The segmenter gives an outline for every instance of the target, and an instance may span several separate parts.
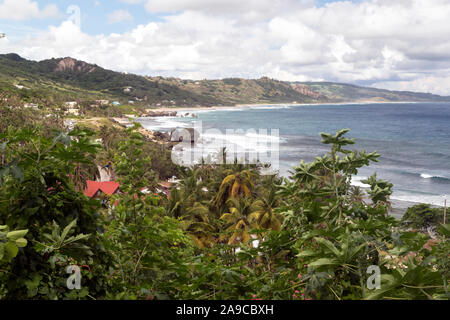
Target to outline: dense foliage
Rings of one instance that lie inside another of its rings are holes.
[[[378,160],[379,154],[347,149],[354,141],[345,137],[348,130],[339,131],[336,135],[321,134],[323,143],[330,146],[330,152],[309,163],[301,162],[284,180],[276,175],[260,175],[262,165],[224,164],[201,164],[188,168],[166,168],[167,174],[161,174],[157,155],[136,127],[118,132],[104,128],[96,132],[79,128],[69,132],[49,132],[33,124],[19,128],[4,126],[0,135],[0,298],[7,299],[279,299],[296,300],[319,299],[448,299],[450,226],[441,224],[440,215],[431,221],[437,227],[435,234],[413,231],[388,214],[392,185],[374,175],[364,182],[371,186],[367,193],[350,185],[351,176],[357,174],[360,168]],[[89,199],[82,193],[86,180],[95,178],[99,162],[108,161],[122,192],[105,199]],[[70,290],[67,285],[69,266],[77,266],[81,274],[81,287]],[[181,180],[168,194],[160,190],[158,183],[174,172]],[[381,271],[380,287],[373,289],[370,271],[375,267]],[[405,219],[414,224],[418,210],[412,208]],[[102,137],[102,143],[94,143],[96,137]]]
[[[429,205],[425,204],[419,204],[412,207],[408,208],[406,212],[402,218],[402,222],[406,225],[414,228],[421,229],[434,228],[438,227],[444,218],[444,208],[433,208]]]

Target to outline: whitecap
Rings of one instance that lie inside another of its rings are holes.
[[[265,110],[282,109],[291,109],[292,106],[288,105],[269,105],[267,106],[250,106],[249,109],[254,110]]]
[[[153,117],[155,118],[145,119],[141,119],[144,121],[139,121],[145,129],[156,131],[163,129],[167,129],[184,128],[191,127],[192,125],[191,123],[187,122],[178,121],[178,117]],[[146,120],[151,120],[149,121],[145,121]]]
[[[390,198],[394,200],[407,201],[407,202],[418,203],[423,203],[438,206],[444,206],[444,202],[445,196],[443,195],[435,195],[421,194],[402,192],[394,192],[392,196]]]
[[[445,176],[440,175],[436,175],[425,173],[421,173],[420,176],[421,178],[426,179],[440,179],[449,180],[449,178]]]
[[[363,183],[360,181],[365,180],[369,178],[365,176],[352,176],[351,181],[351,185],[363,188],[368,188],[371,186]]]

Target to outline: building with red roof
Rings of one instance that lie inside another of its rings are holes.
[[[87,187],[83,192],[87,197],[94,198],[101,196],[103,194],[110,196],[119,192],[120,184],[117,182],[111,181],[105,182],[87,181]]]

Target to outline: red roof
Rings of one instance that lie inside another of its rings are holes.
[[[98,191],[100,191],[108,195],[112,195],[117,192],[120,186],[120,184],[112,181],[106,182],[87,181],[87,187],[84,191],[85,195],[91,198],[95,196],[96,195]]]

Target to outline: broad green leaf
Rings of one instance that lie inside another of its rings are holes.
[[[365,299],[368,300],[377,300],[382,298],[389,292],[395,289],[397,287],[393,285],[389,286],[382,287],[382,288],[378,290],[376,290],[372,293],[368,295]]]
[[[5,246],[3,242],[2,244],[0,241],[0,262],[3,258],[5,250]]]
[[[351,261],[359,252],[361,250],[365,247],[366,247],[366,245],[368,244],[364,243],[362,244],[357,247],[352,248],[350,251],[349,260]]]
[[[65,239],[67,235],[74,226],[76,225],[77,219],[76,219],[74,220],[70,223],[70,224],[65,227],[61,235],[61,241],[65,241],[63,240]]]
[[[313,262],[308,264],[308,266],[315,267],[319,267],[329,265],[336,265],[339,263],[334,259],[325,258],[321,258]]]
[[[339,257],[341,253],[340,252],[330,241],[323,238],[315,237],[317,238],[314,238],[317,243],[323,247],[329,248],[327,249],[332,252],[335,256]]]
[[[10,242],[9,242],[5,244],[5,251],[8,260],[13,259],[18,253],[18,248],[14,243]]]
[[[298,258],[301,258],[313,256],[317,254],[317,252],[310,250],[305,250],[303,251],[298,254],[297,255]]]
[[[18,239],[22,238],[28,233],[28,229],[24,230],[22,230],[12,231],[7,234],[7,238],[12,241],[14,241]]]
[[[27,240],[24,238],[19,238],[21,239],[17,239],[15,242],[18,247],[25,247],[27,244]]]

